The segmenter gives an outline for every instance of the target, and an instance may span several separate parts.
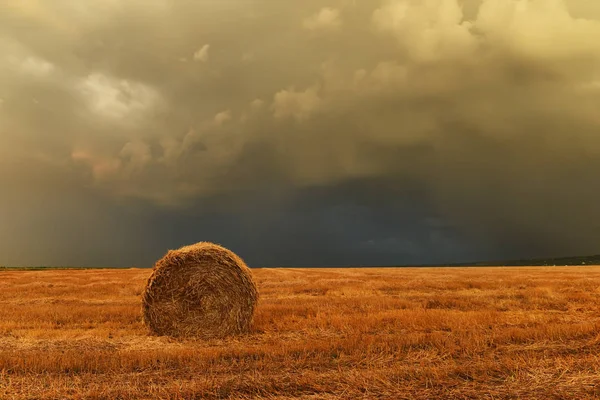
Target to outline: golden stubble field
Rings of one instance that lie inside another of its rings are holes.
[[[177,341],[162,337],[149,337],[140,317],[140,295],[151,270],[69,270],[0,272],[0,399],[207,399],[226,398],[307,399],[364,398],[417,399],[600,398],[600,267],[518,268],[336,269],[253,269],[261,294],[252,333],[244,337],[220,341]]]

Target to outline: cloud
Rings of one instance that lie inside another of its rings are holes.
[[[325,7],[315,14],[305,19],[303,23],[304,28],[311,31],[335,31],[340,29],[342,25],[342,21],[340,15],[340,10],[328,7]]]
[[[353,83],[358,90],[377,93],[388,92],[397,92],[407,87],[408,81],[409,71],[407,66],[399,64],[397,62],[385,61],[378,64],[369,72],[364,69],[355,70]]]
[[[137,82],[123,79],[119,80],[109,76],[99,73],[92,73],[80,81],[78,88],[92,111],[100,116],[115,119],[121,119],[134,116],[137,113],[141,113],[146,111],[153,107],[158,102],[159,96],[155,90],[144,84]]]
[[[136,140],[125,144],[117,156],[104,155],[96,153],[92,150],[78,149],[74,150],[71,154],[71,159],[76,162],[85,164],[90,168],[93,176],[96,183],[102,183],[135,179],[137,174],[140,174],[146,166],[152,162],[152,156],[150,148],[146,143]]]
[[[36,77],[43,77],[47,76],[53,72],[55,68],[53,64],[47,61],[33,56],[29,56],[22,60],[17,60],[13,58],[11,60],[19,70],[27,74],[32,75]]]
[[[310,87],[303,91],[298,91],[294,88],[282,90],[274,94],[273,109],[275,118],[283,118],[292,117],[299,121],[303,120],[307,118],[317,111],[322,104],[322,100],[319,96],[318,89],[317,87]]]
[[[232,119],[232,114],[231,110],[225,110],[216,114],[214,118],[216,125],[220,126],[224,124]]]
[[[152,158],[151,150],[148,144],[138,140],[138,141],[127,142],[120,153],[120,157],[126,161],[126,174],[130,177],[143,170],[145,166],[151,162]]]
[[[209,56],[209,54],[210,44],[205,44],[199,49],[194,53],[193,58],[195,61],[202,62],[208,62]]]
[[[51,2],[0,14],[0,84],[1,110],[0,183],[11,197],[0,199],[0,237],[0,253],[12,260],[60,260],[69,255],[69,245],[46,237],[47,248],[37,256],[27,254],[26,231],[52,232],[53,217],[28,219],[38,199],[53,198],[53,216],[71,221],[68,232],[85,232],[77,221],[86,216],[103,227],[94,238],[105,238],[95,260],[120,260],[133,256],[111,239],[111,230],[140,225],[138,254],[150,254],[143,243],[158,249],[196,239],[217,237],[247,250],[255,260],[330,262],[465,259],[596,252],[600,196],[594,172],[600,167],[597,106],[600,99],[599,14],[584,0],[470,0],[304,3],[294,6],[260,0],[256,2],[190,2],[147,7],[144,2],[98,3],[93,10]],[[206,64],[206,69],[180,59],[182,55]],[[336,31],[324,40],[315,40],[315,33]],[[218,57],[209,57],[210,45],[223,50]],[[221,227],[234,222],[240,229],[232,233]],[[444,222],[439,227],[428,223],[432,218]],[[199,38],[206,43],[195,53]],[[69,240],[81,235],[64,233]],[[306,246],[316,251],[306,256]]]
[[[497,46],[507,48],[524,56],[537,59],[600,56],[600,49],[593,44],[600,39],[600,21],[572,17],[567,4],[564,0],[541,0],[517,1],[485,0],[481,6],[474,26],[485,35],[487,41]]]
[[[197,132],[193,129],[189,129],[185,136],[180,140],[172,136],[167,136],[163,137],[159,140],[159,144],[162,149],[163,155],[159,158],[159,162],[166,164],[169,168],[175,166],[180,157],[194,144],[197,138]]]
[[[251,109],[256,110],[260,109],[263,107],[264,103],[264,101],[260,99],[254,99],[250,104]]]
[[[103,157],[86,150],[74,150],[71,156],[74,161],[86,164],[90,167],[95,181],[104,181],[113,178],[118,175],[122,167],[121,159],[109,157]]]
[[[441,58],[450,57],[463,57],[469,55],[476,45],[476,41],[471,32],[471,23],[464,20],[463,11],[457,0],[431,0],[423,2],[419,2],[408,0],[392,0],[373,12],[372,19],[376,27],[381,31],[393,34],[410,57],[417,61],[434,61]]]

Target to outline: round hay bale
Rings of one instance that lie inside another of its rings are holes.
[[[178,337],[187,337],[218,338],[248,332],[251,324],[256,303],[258,299],[258,292],[249,269],[241,258],[231,251],[221,246],[207,242],[202,242],[170,251],[156,263],[142,297],[143,321],[154,334]]]

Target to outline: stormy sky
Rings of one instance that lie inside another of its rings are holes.
[[[600,2],[593,0],[310,0],[298,2],[263,0],[81,0],[0,0],[0,265],[149,266],[168,249],[203,240],[219,242],[240,254],[251,266],[302,265],[398,265],[600,253]]]

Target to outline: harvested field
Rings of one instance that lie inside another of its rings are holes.
[[[149,336],[140,312],[141,294],[151,271],[142,269],[118,270],[0,271],[0,399],[190,399],[245,398],[291,399],[378,398],[402,399],[595,398],[600,396],[600,267],[504,268],[337,269],[256,269],[252,271],[261,295],[250,335],[222,340],[179,340]]]

